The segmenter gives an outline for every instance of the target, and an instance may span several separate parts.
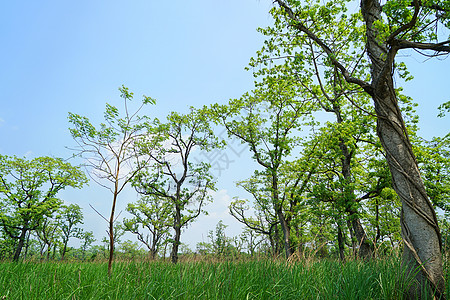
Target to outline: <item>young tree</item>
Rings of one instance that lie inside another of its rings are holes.
[[[56,196],[58,192],[68,187],[80,188],[87,182],[87,178],[82,171],[59,158],[45,157],[40,157],[30,160],[23,158],[11,157],[0,155],[0,225],[8,236],[17,241],[15,250],[13,260],[17,261],[19,258],[26,239],[27,233],[37,229],[44,218],[49,217],[59,208],[62,203]]]
[[[246,226],[247,229],[259,234],[266,236],[269,242],[271,250],[273,256],[277,256],[280,251],[280,241],[278,225],[280,224],[271,201],[271,193],[266,188],[262,188],[261,185],[268,182],[261,182],[254,176],[251,178],[237,183],[237,185],[252,195],[253,209],[253,217],[245,214],[250,210],[249,201],[246,199],[241,199],[235,198],[229,207],[230,214],[238,221]]]
[[[40,255],[41,253],[41,259],[43,259],[44,249],[46,253],[46,260],[49,260],[52,248],[54,249],[60,243],[59,238],[61,235],[60,224],[61,220],[59,215],[54,216],[52,215],[41,218],[40,225],[36,228],[35,232],[41,246]]]
[[[144,137],[144,129],[147,118],[136,115],[146,104],[153,104],[156,102],[152,98],[144,96],[140,107],[133,113],[129,112],[127,103],[133,99],[133,93],[129,92],[128,88],[122,86],[119,90],[124,101],[124,116],[121,117],[118,109],[114,106],[106,103],[106,110],[104,116],[106,123],[101,123],[98,129],[91,123],[88,118],[69,112],[69,122],[75,127],[70,129],[73,139],[78,143],[78,148],[73,149],[79,155],[85,158],[85,165],[92,179],[100,185],[110,190],[113,195],[111,210],[108,221],[109,251],[108,274],[111,275],[111,271],[114,251],[114,237],[113,230],[115,218],[115,213],[118,195],[133,178],[140,169],[144,168],[148,159],[137,153],[135,145]]]
[[[231,247],[231,239],[226,236],[225,231],[227,225],[223,224],[223,220],[220,220],[217,224],[214,232],[211,230],[208,234],[209,239],[210,239],[212,251],[217,257],[222,257],[228,254],[229,251],[228,251]]]
[[[133,215],[133,218],[123,220],[124,230],[135,234],[140,241],[148,248],[151,259],[155,259],[160,247],[169,234],[169,229],[173,223],[172,216],[172,206],[164,199],[154,196],[143,196],[138,200],[136,204],[132,203],[128,204],[126,211]],[[145,228],[151,233],[146,235],[139,229]]]
[[[69,205],[63,205],[60,209],[60,214],[61,218],[60,228],[62,232],[62,241],[63,247],[61,253],[61,260],[64,260],[65,255],[67,250],[67,246],[68,242],[71,237],[82,238],[82,230],[76,226],[79,224],[83,224],[83,215],[80,207],[76,204],[71,204]]]
[[[441,240],[436,215],[421,178],[419,170],[398,102],[393,78],[396,66],[395,57],[402,49],[414,49],[420,51],[433,51],[435,55],[450,53],[449,40],[438,40],[443,36],[435,33],[438,26],[449,27],[450,1],[444,1],[386,1],[383,6],[379,0],[360,0],[360,16],[350,16],[346,13],[348,1],[332,0],[324,4],[314,0],[303,1],[285,0],[275,0],[280,8],[273,11],[290,36],[294,36],[299,47],[309,43],[320,49],[323,60],[323,66],[338,71],[340,78],[355,87],[359,88],[372,97],[377,117],[377,133],[383,146],[392,176],[392,183],[402,202],[402,211],[401,222],[404,247],[403,263],[411,272],[420,269],[416,277],[417,283],[410,286],[409,297],[420,297],[420,290],[426,288],[439,297],[443,294],[444,286],[441,252]],[[369,74],[354,73],[355,66],[364,60],[364,53],[368,54]],[[345,36],[349,51],[344,53],[339,50],[346,44],[337,42],[335,38]],[[362,17],[362,25],[356,22]],[[361,48],[360,54],[354,52]],[[348,60],[351,55],[356,59]]]
[[[87,249],[92,245],[92,243],[96,241],[96,240],[92,231],[81,231],[79,234],[79,238],[82,242],[80,247],[82,260],[86,258]]]
[[[182,115],[172,111],[167,118],[167,123],[161,123],[157,118],[149,129],[149,140],[141,145],[142,151],[147,153],[155,162],[151,167],[141,170],[132,183],[140,194],[151,196],[166,201],[170,204],[173,223],[174,237],[172,243],[171,261],[176,264],[178,257],[178,251],[182,229],[199,216],[206,201],[211,198],[207,192],[215,190],[215,183],[209,171],[210,165],[202,162],[194,164],[192,155],[195,150],[209,151],[223,145],[214,134],[206,116],[197,111],[192,109],[189,114]]]

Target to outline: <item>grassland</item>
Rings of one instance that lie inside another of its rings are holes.
[[[115,262],[111,278],[107,277],[107,263],[14,263],[8,262],[0,263],[0,299],[175,299],[356,299],[400,299],[410,279],[397,276],[402,273],[399,260],[376,260],[368,262],[354,261],[343,263],[327,260],[289,263],[272,261],[222,262],[183,262],[175,265],[165,262]]]

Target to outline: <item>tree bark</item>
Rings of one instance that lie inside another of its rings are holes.
[[[29,224],[26,223],[24,227],[22,228],[18,243],[14,254],[13,261],[17,261],[19,260],[22,249],[25,242],[25,237],[27,232],[27,228],[25,227]]]
[[[175,220],[175,224],[174,228],[175,234],[173,243],[172,247],[171,258],[172,263],[175,264],[178,262],[178,251],[180,242],[181,232],[181,211],[179,207],[176,207]]]
[[[288,259],[292,254],[291,242],[290,231],[290,226],[286,219],[286,218],[283,212],[283,208],[279,198],[278,191],[278,180],[277,176],[276,171],[273,171],[272,178],[272,196],[274,203],[274,207],[279,220],[280,224],[283,234],[283,240],[285,251],[285,255]]]
[[[345,260],[345,249],[344,244],[345,246],[344,238],[341,227],[341,226],[338,222],[337,227],[337,239],[338,243],[339,257],[342,262],[346,261]]]
[[[109,249],[108,270],[108,276],[111,277],[112,269],[112,264],[114,252],[114,222],[115,210],[118,193],[118,180],[116,180],[115,184],[115,188],[113,197],[113,201],[110,218],[109,221]],[[118,170],[117,173],[118,175]]]
[[[441,251],[441,237],[435,212],[427,195],[408,136],[397,100],[392,75],[392,71],[396,50],[380,43],[374,23],[381,18],[381,7],[379,1],[371,0],[361,0],[361,9],[366,25],[366,35],[367,39],[366,46],[371,63],[371,71],[373,92],[372,96],[375,106],[375,111],[377,115],[377,132],[387,157],[387,161],[391,172],[393,187],[399,196],[402,202],[401,226],[404,245],[403,264],[407,269],[407,274],[417,274],[415,277],[416,281],[410,287],[408,297],[415,299],[422,299],[422,289],[427,288],[429,292],[440,298],[445,291]]]

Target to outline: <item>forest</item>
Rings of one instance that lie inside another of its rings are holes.
[[[421,137],[416,102],[402,89],[402,83],[415,79],[399,56],[402,51],[416,51],[418,55],[435,59],[450,53],[450,1],[413,0],[407,1],[275,0],[269,13],[274,25],[257,29],[266,39],[246,68],[254,77],[254,88],[238,98],[198,107],[191,106],[187,114],[173,110],[163,119],[141,112],[158,108],[158,100],[144,95],[139,101],[126,85],[120,85],[117,104],[106,103],[102,122],[97,124],[80,112],[68,112],[68,126],[73,143],[67,146],[73,155],[70,159],[47,156],[31,158],[0,154],[0,299],[7,299],[132,299],[435,299],[445,299],[449,292],[450,216],[450,133],[428,139]],[[248,152],[255,167],[250,177],[235,183],[248,197],[235,196],[229,207],[229,214],[243,226],[243,232],[235,237],[226,235],[227,224],[218,219],[205,240],[192,249],[181,242],[182,233],[203,214],[207,205],[214,202],[213,192],[221,188],[213,172],[213,162],[226,159],[236,145]],[[107,237],[97,241],[93,232],[83,228],[83,211],[77,203],[67,203],[57,195],[64,189],[84,189],[88,183],[110,190],[110,199],[101,199],[111,207],[106,216],[91,206],[105,226]],[[125,189],[133,189],[139,200],[127,203],[125,217],[116,209]],[[441,101],[436,118],[448,118],[450,102]],[[134,236],[134,240],[124,239],[125,234]]]

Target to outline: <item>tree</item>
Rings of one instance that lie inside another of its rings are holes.
[[[81,231],[79,235],[79,239],[82,241],[81,246],[80,246],[82,259],[85,259],[86,254],[87,250],[92,244],[92,243],[96,241],[96,240],[92,231]]]
[[[142,196],[136,204],[132,203],[128,204],[127,209],[128,212],[133,215],[133,218],[123,220],[124,230],[132,233],[136,235],[139,241],[140,241],[148,248],[151,259],[155,259],[160,247],[169,233],[170,226],[173,222],[171,215],[172,209],[171,205],[164,199],[154,196]],[[146,235],[139,228],[145,228],[151,233]]]
[[[13,260],[18,261],[28,233],[38,228],[42,220],[51,216],[61,205],[62,201],[56,197],[57,193],[67,187],[81,188],[87,182],[87,178],[82,171],[59,158],[45,157],[40,157],[30,160],[23,158],[11,157],[0,155],[0,225],[8,236],[17,241],[15,250]]]
[[[156,197],[170,204],[173,223],[174,236],[172,243],[171,261],[176,264],[178,257],[178,249],[180,244],[181,230],[199,216],[206,201],[211,198],[207,193],[215,190],[215,183],[209,171],[211,166],[205,162],[193,163],[193,152],[197,150],[210,151],[223,145],[214,134],[206,116],[197,111],[192,109],[189,114],[183,115],[173,112],[168,115],[166,123],[161,123],[158,119],[154,120],[153,125],[148,127],[149,139],[146,143],[141,143],[142,151],[149,155],[155,163],[150,167],[141,170],[133,181],[133,185],[140,194]]]
[[[280,224],[271,201],[271,193],[267,189],[260,186],[261,183],[268,183],[266,182],[260,182],[257,177],[253,176],[251,179],[240,181],[236,184],[252,195],[253,199],[253,216],[246,216],[246,211],[250,211],[249,201],[246,199],[241,199],[235,198],[229,207],[230,214],[238,221],[246,226],[246,228],[258,234],[266,235],[270,244],[272,255],[277,256],[280,251],[280,241],[278,225]]]
[[[35,232],[41,246],[40,255],[41,253],[41,259],[43,258],[44,250],[46,251],[46,259],[49,261],[52,248],[52,246],[54,250],[59,243],[60,243],[59,238],[61,234],[60,225],[60,215],[52,216],[46,216],[41,219],[40,224],[36,229]]]
[[[272,11],[281,17],[282,22],[291,35],[295,36],[300,47],[303,41],[309,41],[321,50],[325,67],[338,71],[340,79],[360,89],[372,97],[377,117],[377,134],[386,153],[386,157],[392,176],[392,183],[402,202],[401,228],[404,244],[403,263],[412,274],[416,268],[420,270],[415,277],[417,283],[410,286],[409,297],[420,298],[420,289],[427,289],[439,298],[444,293],[444,282],[441,252],[441,239],[436,215],[425,189],[402,115],[402,111],[398,104],[398,99],[393,80],[396,66],[395,57],[400,50],[411,49],[419,51],[434,51],[434,55],[450,53],[449,40],[440,41],[441,36],[435,33],[438,26],[450,27],[450,1],[388,1],[383,5],[377,0],[360,0],[361,25],[350,20],[359,20],[358,16],[348,17],[346,5],[348,1],[332,0],[323,5],[315,1],[275,0],[281,9]],[[363,49],[360,53],[353,54],[357,59],[351,62],[345,59],[350,53],[339,52],[342,44],[334,43],[334,37],[345,36],[348,44],[352,44],[353,50]],[[353,73],[354,66],[363,59],[365,51],[368,55],[369,74],[362,75]]]
[[[232,247],[231,243],[231,239],[226,236],[225,231],[227,225],[223,224],[223,220],[220,220],[217,224],[214,232],[211,230],[208,234],[209,240],[210,238],[212,252],[218,257],[222,257],[228,255],[229,255],[229,251]]]
[[[68,242],[71,237],[82,238],[82,230],[75,226],[79,224],[83,224],[83,215],[80,207],[76,204],[71,204],[69,205],[63,205],[60,209],[61,222],[60,226],[62,233],[62,242],[63,246],[61,254],[61,260],[63,260],[65,256],[67,250],[67,246]]]
[[[78,145],[74,150],[80,156],[84,157],[86,162],[85,165],[92,179],[100,185],[110,190],[113,195],[111,210],[108,221],[109,251],[108,274],[111,275],[112,262],[114,251],[114,236],[113,232],[117,199],[119,194],[136,174],[140,170],[146,166],[147,159],[136,152],[136,144],[140,139],[144,138],[144,129],[147,118],[136,115],[146,104],[154,104],[155,100],[144,95],[141,106],[134,113],[130,113],[128,109],[128,102],[133,99],[133,93],[129,92],[128,88],[122,86],[119,90],[124,101],[124,116],[121,117],[117,108],[107,103],[104,116],[106,123],[101,123],[98,129],[90,122],[88,118],[75,114],[69,112],[69,122],[75,127],[70,129],[71,135]],[[104,182],[105,181],[109,182],[109,186]]]
[[[283,241],[286,258],[292,254],[290,226],[283,211],[283,201],[280,197],[279,180],[279,170],[288,157],[292,154],[294,149],[299,146],[300,140],[298,132],[307,112],[312,109],[307,101],[298,96],[297,88],[289,78],[283,78],[278,81],[272,80],[256,88],[251,94],[247,93],[239,99],[230,100],[228,105],[213,105],[210,111],[213,117],[226,128],[229,136],[238,138],[241,142],[248,145],[255,161],[264,169],[260,172],[268,176],[270,183],[268,189],[271,193],[270,198],[283,233]]]
[[[130,259],[132,260],[142,255],[143,254],[145,254],[145,250],[140,248],[137,242],[133,242],[129,240],[125,240],[127,241],[122,242],[120,246],[120,250],[123,257],[124,258],[128,260]]]

